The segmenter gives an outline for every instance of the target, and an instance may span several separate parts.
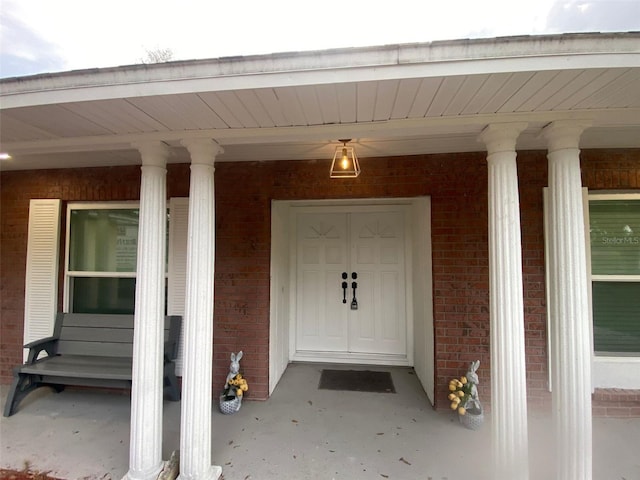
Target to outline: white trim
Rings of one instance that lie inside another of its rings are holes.
[[[615,68],[638,64],[640,56],[636,32],[620,34],[572,34],[445,41],[355,48],[347,48],[297,53],[286,53],[194,61],[170,62],[164,64],[107,68],[92,71],[84,70],[48,75],[39,75],[17,80],[8,79],[2,83],[2,109],[70,102],[236,89],[269,88],[349,82],[505,72],[538,71],[573,68]]]
[[[67,275],[70,277],[90,277],[113,278],[136,278],[136,272],[116,272],[94,271],[67,271]]]
[[[592,388],[623,388],[636,389],[640,388],[640,358],[623,354],[617,355],[612,355],[606,352],[596,352],[594,348],[593,327],[593,316],[592,285],[593,281],[607,281],[611,282],[640,281],[640,275],[592,275],[591,269],[590,229],[589,216],[589,200],[635,200],[640,199],[640,194],[634,193],[589,193],[588,189],[583,187],[585,235],[586,241],[587,266],[589,303],[590,337],[592,357]],[[551,361],[550,314],[547,309],[547,346],[549,390],[551,392]],[[545,252],[549,252],[547,203],[548,190],[546,186],[543,190],[544,206]],[[545,285],[549,286],[549,257],[545,254]],[[546,292],[547,305],[549,305],[549,290],[547,287]]]
[[[423,364],[416,366],[416,372],[420,371],[419,378],[433,403],[435,386],[432,280],[430,233],[430,197],[409,198],[305,200],[272,202],[271,288],[270,295],[270,358],[269,389],[272,393],[288,361],[338,362],[343,363],[370,363],[392,365],[415,365],[415,350],[419,345],[424,351],[419,358]],[[295,236],[295,212],[317,211],[319,207],[331,207],[336,211],[351,212],[355,208],[359,211],[380,211],[381,207],[392,209],[398,206],[407,207],[405,222],[408,229],[405,240],[406,245],[407,324],[407,356],[381,355],[345,354],[341,352],[316,354],[312,352],[295,352],[295,323],[296,299],[291,290],[295,282],[295,251],[290,242]],[[424,282],[419,292],[415,292],[416,260],[420,268],[425,268]],[[413,317],[418,314],[422,315],[420,321],[424,322],[423,338],[416,341],[414,337],[416,330],[415,323],[419,320]],[[423,225],[413,225],[415,219],[424,213]],[[417,246],[425,250],[421,254],[412,250]]]
[[[591,281],[610,282],[640,282],[640,275],[591,275]]]
[[[612,193],[589,193],[588,200],[640,200],[640,193],[622,193],[618,194]]]
[[[593,389],[602,388],[640,389],[640,357],[626,354],[612,354],[605,352],[596,352],[593,346],[593,332],[591,336],[592,346],[592,381]],[[625,200],[640,200],[640,193],[589,193],[586,199],[586,214],[587,240],[589,287],[590,300],[589,304],[590,310],[590,324],[593,331],[593,319],[591,294],[593,281],[614,282],[623,282],[627,281],[636,282],[640,281],[640,275],[592,275],[591,270],[589,223],[589,201],[610,200],[614,201]]]
[[[73,202],[69,202],[67,205],[67,213],[71,210],[80,210],[103,209],[126,209],[139,208],[139,201],[136,200],[132,201],[113,201]]]
[[[413,257],[413,276],[412,281],[413,295],[412,314],[414,330],[413,366],[431,404],[435,406],[435,337],[434,324],[432,248],[431,243],[431,197],[415,197],[413,201],[411,220],[412,226],[412,238],[413,246],[411,250]]]
[[[167,315],[181,315],[184,320],[185,308],[188,231],[189,197],[177,197],[169,199],[169,232],[167,286]],[[177,376],[182,376],[184,353],[184,322],[183,320],[178,343],[178,351],[175,363]]]
[[[586,270],[588,285],[587,291],[588,299],[589,333],[591,357],[591,386],[592,392],[595,390],[596,386],[594,370],[594,360],[595,358],[594,343],[593,310],[592,287],[591,279],[592,275],[591,264],[592,264],[590,243],[590,229],[589,206],[589,193],[588,188],[584,187],[582,189],[583,211],[583,217],[585,232],[585,237]]]
[[[72,304],[72,299],[71,278],[78,277],[124,278],[136,278],[136,272],[104,272],[82,271],[75,271],[69,270],[71,212],[74,210],[90,210],[94,209],[98,210],[109,209],[139,209],[139,201],[115,202],[103,201],[105,202],[71,202],[67,204],[66,215],[65,238],[64,268],[63,291],[63,312],[69,312]]]
[[[601,388],[637,389],[640,388],[640,357],[616,356],[605,356],[595,355],[593,361],[593,366],[594,388]]]
[[[289,206],[288,202],[272,201],[271,206],[271,236],[270,289],[270,325],[269,348],[269,394],[271,395],[285,370],[289,362],[290,355],[289,340],[289,312],[290,294],[289,259],[290,239],[288,229]]]
[[[387,202],[383,199],[340,202],[329,201],[304,202],[300,205],[292,203],[290,207],[290,238],[297,238],[296,229],[296,218],[299,213],[311,213],[328,212],[335,213],[396,212],[400,210],[404,216],[405,234],[405,269],[406,341],[405,345],[406,355],[402,365],[412,366],[414,349],[413,336],[412,266],[410,225],[408,208],[412,205],[411,200],[404,200]],[[290,357],[292,361],[299,361],[304,352],[297,351],[296,338],[296,329],[297,323],[294,316],[296,311],[296,295],[292,294],[291,299],[292,303],[290,330]],[[351,358],[361,363],[379,364],[386,356],[351,353],[340,353],[344,359]],[[290,248],[290,284],[293,291],[293,286],[297,284],[296,251],[292,244]]]
[[[328,352],[300,351],[293,354],[292,361],[306,362],[327,363],[361,364],[370,365],[401,366],[411,366],[407,356],[403,355],[370,354],[360,353]]]
[[[549,196],[548,187],[543,187],[543,227],[544,253],[545,267],[544,265],[545,286],[546,320],[546,336],[547,358],[547,391],[552,392],[552,370],[551,325],[550,298],[550,268],[549,268],[551,249],[549,243],[550,236],[549,231],[550,227],[549,222],[549,211],[548,213]]]

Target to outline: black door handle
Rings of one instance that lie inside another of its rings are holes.
[[[348,283],[345,281],[343,281],[341,287],[342,285],[343,293],[343,299],[342,303],[345,304],[347,303],[346,296],[346,292],[348,287]],[[341,276],[343,280],[345,280],[349,277],[348,276],[347,272],[342,272]]]
[[[351,287],[352,285],[353,293],[353,299],[350,306],[351,310],[357,310],[358,308],[358,304],[356,296],[357,282],[353,281]]]

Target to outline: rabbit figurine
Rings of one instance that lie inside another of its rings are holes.
[[[475,404],[479,409],[480,405],[478,395],[477,386],[479,382],[478,374],[476,373],[478,368],[480,364],[480,360],[476,360],[470,364],[469,368],[466,374],[467,381],[471,385],[470,390],[470,397],[467,403],[470,404]]]
[[[239,351],[236,356],[235,352],[231,354],[230,360],[231,358],[230,370],[227,376],[226,381],[225,388],[229,386],[229,381],[233,379],[240,371],[240,361],[243,355],[243,351]]]
[[[240,371],[240,361],[243,355],[243,351],[240,351],[236,354],[231,352],[231,362],[228,375],[227,374],[224,390],[220,397],[220,409],[223,414],[232,414],[236,412],[240,409],[242,400],[242,392],[234,381],[234,386],[230,383]],[[246,381],[244,381],[246,387]]]

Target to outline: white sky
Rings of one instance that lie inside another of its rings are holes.
[[[323,0],[319,2],[280,0],[261,1],[245,0],[106,0],[0,0],[0,77],[6,77],[67,70],[139,63],[149,49],[168,48],[173,51],[173,60],[179,60],[344,47],[351,47],[451,39],[593,31],[640,31],[640,0]]]

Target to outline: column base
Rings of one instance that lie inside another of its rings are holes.
[[[222,467],[214,465],[213,464],[207,472],[202,475],[195,476],[189,475],[189,476],[182,474],[179,475],[177,480],[218,480],[222,473]]]
[[[132,472],[130,469],[125,475],[122,480],[156,480],[163,469],[165,462],[161,462],[157,467],[150,470],[146,472]]]

